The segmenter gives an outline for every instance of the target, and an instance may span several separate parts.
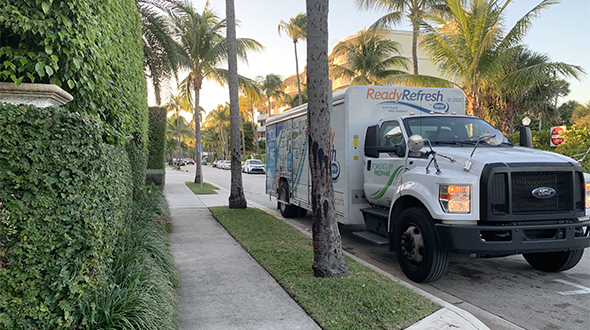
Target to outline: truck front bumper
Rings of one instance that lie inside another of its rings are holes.
[[[478,255],[491,256],[509,255],[516,254],[546,252],[575,250],[590,247],[590,220],[575,223],[559,224],[499,226],[495,225],[454,225],[436,224],[435,227],[443,249],[450,251],[474,253]]]

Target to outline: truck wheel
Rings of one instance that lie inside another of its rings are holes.
[[[285,218],[291,218],[297,216],[298,207],[293,205],[289,205],[289,200],[288,187],[287,183],[283,183],[280,188],[279,193],[277,204],[281,214]],[[286,203],[279,202],[283,201]]]
[[[436,281],[445,273],[448,263],[447,252],[442,249],[438,238],[435,232],[432,219],[428,212],[424,209],[415,207],[406,210],[400,215],[395,226],[394,241],[397,260],[405,275],[411,280],[419,283]]]
[[[571,269],[576,266],[583,256],[584,250],[579,248],[578,250],[564,251],[557,252],[535,253],[523,254],[523,256],[528,263],[535,269],[548,272],[559,272]]]

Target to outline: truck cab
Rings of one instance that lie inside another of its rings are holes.
[[[368,230],[382,234],[385,227],[391,251],[395,250],[401,267],[408,277],[417,282],[434,281],[445,273],[448,252],[458,252],[487,257],[521,254],[533,268],[552,272],[570,269],[580,261],[585,247],[589,245],[589,189],[590,175],[583,173],[580,165],[572,159],[558,154],[517,146],[488,123],[476,117],[446,115],[404,116],[388,120],[367,128],[365,140],[364,188],[370,207],[363,210]]]

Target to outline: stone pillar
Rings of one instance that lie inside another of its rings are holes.
[[[23,83],[18,86],[14,83],[8,82],[0,82],[0,103],[23,104],[30,104],[39,107],[46,107],[65,104],[73,100],[73,96],[56,85],[52,84]]]

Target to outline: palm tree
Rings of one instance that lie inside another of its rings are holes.
[[[520,90],[537,85],[542,78],[551,75],[579,78],[585,71],[580,67],[558,62],[541,63],[516,70],[509,70],[521,49],[521,41],[531,27],[532,20],[539,15],[540,11],[559,1],[555,0],[543,0],[525,15],[505,34],[503,28],[505,10],[511,0],[502,1],[492,0],[471,0],[470,4],[464,6],[462,0],[447,0],[448,11],[434,14],[427,18],[434,23],[426,26],[428,33],[424,35],[423,45],[434,64],[444,69],[443,73],[448,80],[425,77],[413,77],[417,80],[423,78],[448,84],[455,84],[462,88],[466,95],[468,113],[482,117],[482,92],[494,85],[504,90],[516,89]]]
[[[275,74],[270,73],[263,77],[259,75],[256,79],[260,88],[264,94],[267,98],[268,104],[268,116],[271,116],[271,97],[275,98],[277,102],[286,95],[283,91],[284,89],[284,85],[282,76]]]
[[[327,28],[328,0],[308,0],[306,4],[309,23],[308,28],[309,44],[307,50],[308,68],[307,72],[308,92],[309,101],[308,106],[308,135],[310,168],[312,179],[312,188],[311,193],[313,221],[312,229],[314,253],[313,270],[316,277],[338,277],[347,276],[349,272],[342,250],[341,238],[335,217],[334,192],[331,173],[331,163],[329,139],[330,117],[328,103],[328,95],[331,91],[329,85],[328,54],[327,55],[328,43]]]
[[[303,104],[302,103],[302,96],[298,65],[297,48],[297,44],[299,40],[306,40],[307,36],[307,17],[305,13],[301,13],[292,18],[290,18],[288,22],[281,20],[278,26],[278,32],[280,36],[282,30],[293,40],[294,46],[295,56],[296,72],[298,88],[299,101],[299,105]]]
[[[173,95],[170,98],[169,102],[164,106],[167,110],[168,113],[175,112],[176,116],[177,142],[177,159],[179,159],[181,154],[180,151],[181,146],[180,131],[180,111],[187,111],[189,108],[188,100],[182,97]],[[180,162],[178,162],[178,167],[180,170]]]
[[[182,84],[186,90],[194,93],[195,149],[196,158],[200,160],[201,156],[199,145],[201,141],[200,124],[199,108],[200,92],[203,83],[207,80],[214,80],[221,84],[226,83],[228,78],[227,70],[220,67],[227,59],[227,41],[223,34],[226,27],[226,21],[218,17],[209,7],[209,3],[206,4],[202,13],[196,12],[191,1],[185,0],[177,5],[176,9],[179,14],[173,14],[173,20],[176,38],[182,51],[178,54],[180,66],[190,71],[189,75]],[[246,52],[252,50],[257,51],[262,50],[262,46],[257,42],[251,39],[240,38],[236,40],[237,56],[241,59],[246,59]],[[194,183],[202,183],[202,175],[201,162],[197,161]],[[243,77],[240,83],[254,83]]]
[[[374,9],[387,11],[388,13],[379,19],[373,25],[374,28],[385,27],[399,23],[405,17],[409,19],[412,24],[412,53],[413,73],[418,75],[418,66],[417,53],[418,37],[420,33],[420,29],[426,10],[430,9],[441,8],[443,7],[444,0],[360,0],[356,0],[357,7],[362,10]]]
[[[557,97],[565,95],[569,92],[567,82],[555,78],[552,72],[543,72],[536,78],[537,82],[533,85],[521,85],[517,86],[496,84],[488,85],[482,92],[482,102],[487,111],[482,113],[482,117],[493,124],[501,125],[504,132],[509,135],[513,133],[520,119],[525,116],[536,117],[539,121],[539,131],[543,122],[550,124],[556,124],[559,120],[558,112],[555,101]],[[506,75],[515,71],[548,64],[550,61],[547,55],[531,51],[525,47],[518,47],[514,53],[515,57],[505,69],[502,75]],[[493,81],[501,81],[500,77]]]
[[[216,131],[218,136],[219,142],[222,152],[224,155],[224,159],[228,159],[228,133],[230,126],[230,121],[229,104],[227,103],[223,105],[218,105],[217,108],[209,112],[203,125],[204,128],[208,128],[213,127],[214,131]]]
[[[240,142],[240,122],[239,99],[237,65],[237,46],[235,26],[236,26],[234,0],[226,0],[227,33],[228,73],[228,80],[230,99],[231,142],[231,185],[229,201],[229,207],[232,209],[245,209],[247,205],[243,189],[241,171]]]
[[[400,55],[399,49],[400,43],[383,37],[371,28],[360,32],[357,37],[351,40],[338,43],[333,50],[334,58],[333,62],[337,62],[340,56],[344,60],[342,64],[333,64],[330,66],[333,79],[343,78],[351,80],[351,85],[381,85],[385,79],[393,75],[400,74],[406,74],[407,72],[396,69],[399,68],[408,69],[408,60]]]
[[[251,95],[246,94],[239,97],[240,106],[240,110],[243,111],[244,116],[244,120],[249,120],[251,124],[251,128],[253,133],[253,143],[256,147],[256,150],[258,159],[261,159],[260,148],[258,141],[257,134],[257,130],[254,117],[254,109],[261,105],[261,99],[259,95]]]
[[[141,16],[142,24],[143,57],[145,70],[153,85],[156,102],[159,106],[161,103],[161,96],[163,85],[166,85],[170,77],[177,72],[178,66],[174,55],[175,53],[176,45],[171,36],[172,34],[167,12],[173,8],[174,4],[174,0],[136,0],[136,4]]]

